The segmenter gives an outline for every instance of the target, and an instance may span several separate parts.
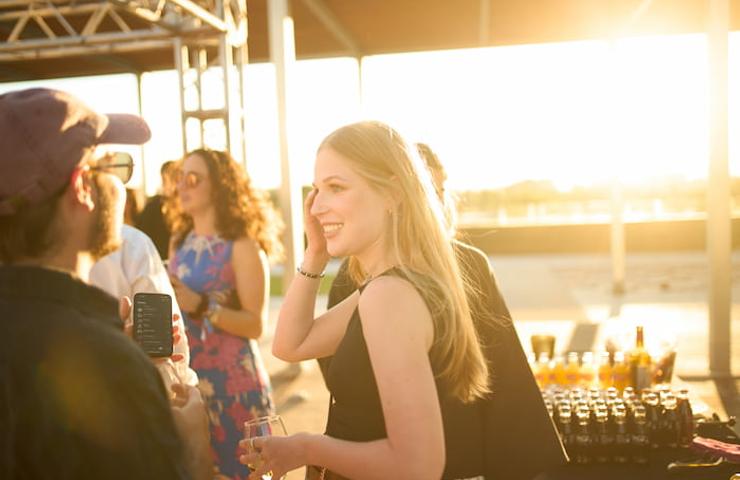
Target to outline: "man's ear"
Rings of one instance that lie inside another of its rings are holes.
[[[92,180],[90,175],[86,175],[82,169],[77,169],[70,179],[69,194],[68,198],[75,204],[81,206],[89,211],[94,210],[95,206],[92,191]]]

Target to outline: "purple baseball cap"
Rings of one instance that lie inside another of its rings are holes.
[[[0,215],[14,214],[22,205],[39,203],[61,190],[79,164],[93,153],[97,144],[142,144],[149,140],[151,133],[145,121],[138,116],[127,114],[98,114],[70,94],[60,91],[42,88],[34,88],[0,95]]]

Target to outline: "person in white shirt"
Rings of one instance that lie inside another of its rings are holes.
[[[97,261],[90,272],[90,283],[107,292],[116,298],[128,297],[132,299],[137,292],[169,294],[172,299],[172,309],[177,318],[175,323],[179,337],[173,348],[173,359],[156,364],[167,387],[173,383],[182,383],[194,386],[198,384],[198,376],[189,366],[190,353],[181,312],[160,256],[152,241],[146,234],[135,228],[124,224],[122,228],[122,242],[120,248]]]

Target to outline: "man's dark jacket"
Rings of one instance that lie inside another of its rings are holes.
[[[0,266],[0,479],[174,479],[189,478],[165,389],[157,371],[148,357],[122,331],[122,323],[118,316],[118,302],[102,291],[86,284],[64,272],[35,267]]]

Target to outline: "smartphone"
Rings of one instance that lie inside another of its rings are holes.
[[[137,293],[134,297],[134,312],[133,321],[134,339],[150,357],[168,357],[172,355],[173,351],[172,316],[172,300],[169,295],[157,293]]]

